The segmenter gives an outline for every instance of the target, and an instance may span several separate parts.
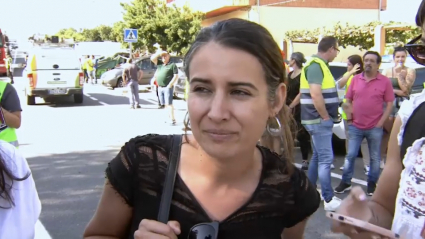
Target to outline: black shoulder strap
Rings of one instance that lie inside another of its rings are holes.
[[[400,147],[400,158],[403,159],[407,151],[408,147],[412,146],[415,140],[425,137],[425,102],[423,102],[415,109],[409,118],[406,124],[403,135],[402,139],[402,143]]]
[[[169,156],[169,163],[167,168],[167,172],[165,178],[159,209],[157,221],[167,224],[169,218],[169,214],[174,188],[175,180],[179,163],[182,139],[182,135],[173,135],[171,146],[171,150]]]

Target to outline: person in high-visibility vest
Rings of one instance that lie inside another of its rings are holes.
[[[341,89],[345,87],[345,91],[344,96],[345,96],[351,83],[351,81],[354,76],[363,72],[363,64],[362,57],[358,55],[353,55],[348,57],[347,64],[347,71],[337,82],[338,88]],[[365,174],[367,175],[369,171],[370,160],[370,156],[366,138],[361,143],[361,150],[363,158],[364,168]],[[341,116],[343,120],[346,138],[346,149],[348,152],[348,132],[347,113],[344,111],[351,111],[345,104],[346,100],[344,97],[342,106],[343,110]],[[343,171],[343,166],[339,168]],[[350,118],[351,120],[351,115]]]
[[[13,84],[14,84],[14,82],[12,70],[11,68],[13,60],[9,51],[7,51],[6,54],[6,58],[4,58],[5,66],[7,71],[7,75],[10,79],[10,83]]]
[[[17,147],[19,146],[18,139],[16,133],[16,129],[20,128],[21,124],[21,113],[22,109],[20,103],[19,97],[15,88],[10,84],[4,81],[0,81],[0,100],[1,110],[3,115],[4,121],[1,118],[2,124],[6,124],[7,128],[6,128],[0,132],[0,140],[3,140]]]
[[[332,140],[334,121],[338,120],[339,99],[334,78],[330,70],[328,63],[334,60],[338,54],[339,50],[337,38],[330,36],[322,38],[318,45],[318,53],[312,56],[311,60],[306,63],[301,73],[300,86],[301,122],[307,131],[310,133],[313,151],[313,155],[309,163],[308,178],[315,185],[319,178],[322,194],[324,201],[324,209],[327,211],[335,211],[340,205],[341,199],[334,196],[334,192],[331,182],[331,169],[334,158],[332,144]]]

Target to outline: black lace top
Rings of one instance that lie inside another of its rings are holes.
[[[316,211],[320,203],[320,196],[315,187],[307,178],[303,171],[297,169],[289,176],[282,160],[274,153],[263,147],[259,147],[263,157],[263,167],[260,182],[252,197],[246,204],[220,223],[219,228],[219,239],[233,239],[237,238],[252,239],[279,239],[283,229],[291,227],[304,220]],[[111,184],[115,189],[133,209],[133,215],[127,238],[132,238],[142,219],[149,219],[156,220],[165,176],[172,139],[172,136],[158,135],[146,135],[134,138],[125,144],[119,153],[109,164],[106,170],[106,175]],[[212,221],[205,212],[180,177],[177,175],[170,213],[170,220],[177,220],[181,225],[181,232],[180,239],[186,239],[189,231],[192,226],[199,223]]]

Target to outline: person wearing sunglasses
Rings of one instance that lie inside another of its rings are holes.
[[[293,165],[293,143],[289,107],[284,107],[286,95],[285,73],[279,47],[267,29],[256,23],[241,19],[228,19],[202,29],[185,56],[185,72],[190,84],[187,102],[192,135],[184,134],[176,152],[173,143],[178,135],[148,135],[136,137],[125,144],[106,169],[106,182],[98,208],[83,234],[85,239],[118,238],[223,239],[243,238],[248,239],[281,239],[282,233],[285,238],[302,239],[307,220],[319,207],[321,200],[315,184],[311,184],[304,172]],[[180,159],[174,184],[168,220],[157,220],[162,201],[163,187],[171,157],[180,154]],[[283,139],[283,156],[256,144],[265,131],[270,139],[278,137]]]
[[[404,101],[397,113],[391,133],[388,145],[387,161],[372,197],[369,201],[361,187],[354,187],[336,212],[348,216],[371,223],[383,228],[388,229],[397,234],[402,238],[410,239],[425,238],[425,216],[424,209],[425,191],[424,174],[425,164],[424,160],[425,156],[425,117],[425,89],[421,94]],[[351,238],[368,239],[381,237],[346,224],[333,222],[332,231],[343,233]],[[417,37],[404,46],[418,64],[425,65],[425,46],[418,40],[423,39],[425,34]],[[416,16],[416,24],[425,32],[425,0],[422,0]]]

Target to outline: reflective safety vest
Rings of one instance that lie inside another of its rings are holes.
[[[348,88],[350,85],[352,81],[354,75],[351,75],[348,80],[346,84],[345,92],[343,102],[344,103],[346,102],[345,95],[347,94]],[[343,111],[341,115],[341,117],[345,120],[347,120],[347,117],[345,112]]]
[[[300,84],[300,90],[301,96],[300,100],[301,108],[301,122],[304,124],[311,124],[320,123],[322,119],[315,107],[310,92],[309,84],[306,77],[306,71],[311,64],[315,63],[319,64],[323,73],[324,78],[321,87],[322,93],[325,104],[326,109],[329,115],[332,119],[336,120],[338,116],[339,100],[335,82],[334,78],[327,64],[321,59],[317,57],[313,57],[304,67],[301,73]]]
[[[15,129],[10,127],[7,127],[7,128],[0,132],[0,140],[3,140],[15,146],[16,147],[20,146],[19,145]],[[5,81],[0,81],[0,101],[1,101],[3,94],[6,88],[6,86],[10,83],[3,82]]]

